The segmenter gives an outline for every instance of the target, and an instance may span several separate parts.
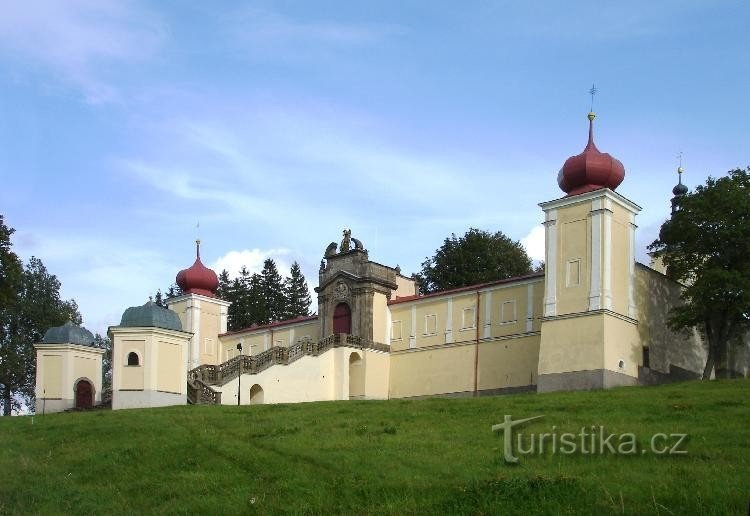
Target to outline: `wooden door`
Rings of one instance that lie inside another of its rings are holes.
[[[75,408],[91,408],[93,405],[93,388],[90,382],[86,380],[80,380],[76,386],[75,399]]]
[[[346,303],[339,303],[335,308],[333,316],[333,333],[344,333],[348,334],[351,333],[351,311],[349,307]]]

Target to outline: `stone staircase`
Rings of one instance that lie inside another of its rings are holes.
[[[349,347],[359,349],[369,349],[378,351],[389,352],[391,348],[384,344],[364,340],[360,337],[348,334],[332,334],[320,341],[302,340],[289,347],[283,347],[275,346],[257,355],[240,355],[217,365],[201,365],[189,371],[187,383],[189,404],[221,404],[221,392],[214,390],[212,386],[222,386],[243,374],[257,374],[275,365],[288,365],[305,356],[317,356],[331,349],[341,347]]]

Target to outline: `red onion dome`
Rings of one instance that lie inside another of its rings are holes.
[[[196,259],[194,263],[190,268],[182,270],[176,275],[176,282],[184,294],[192,293],[214,298],[219,284],[216,273],[203,265],[200,259],[200,241],[196,240]]]
[[[621,162],[607,153],[600,152],[595,145],[593,139],[593,121],[596,115],[592,112],[588,114],[589,124],[589,135],[588,142],[583,152],[566,160],[558,175],[558,183],[561,189],[569,196],[580,194],[604,188],[615,190],[623,181],[625,174],[625,169]]]

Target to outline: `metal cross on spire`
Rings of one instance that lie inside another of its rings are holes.
[[[677,158],[679,163],[678,164],[678,173],[682,173],[683,171],[682,163],[683,157],[683,152],[681,151],[678,152]]]

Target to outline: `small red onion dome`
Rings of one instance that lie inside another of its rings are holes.
[[[588,142],[583,152],[566,160],[558,175],[558,183],[561,189],[569,196],[576,195],[604,188],[615,190],[623,181],[625,174],[624,167],[621,162],[607,153],[600,152],[595,145],[593,139],[593,121],[596,115],[592,112],[588,114],[589,124],[589,137]]]
[[[203,265],[200,259],[200,241],[196,240],[196,259],[194,263],[190,268],[182,270],[176,275],[176,282],[184,294],[192,293],[211,297],[215,297],[219,283],[216,273]]]

